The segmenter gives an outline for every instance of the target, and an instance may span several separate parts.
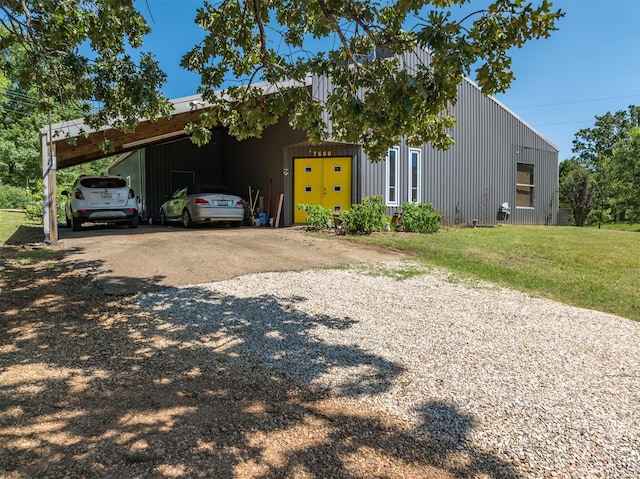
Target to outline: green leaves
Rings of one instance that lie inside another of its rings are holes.
[[[572,212],[574,222],[576,226],[584,226],[591,211],[594,205],[594,197],[596,192],[592,182],[591,173],[575,158],[563,161],[560,165],[559,172],[560,179],[559,192],[559,198],[561,206],[570,208]]]
[[[412,145],[428,142],[438,148],[446,148],[453,142],[449,134],[454,122],[449,110],[457,102],[457,87],[473,67],[480,87],[489,94],[505,90],[513,79],[508,51],[532,39],[547,37],[563,13],[551,10],[551,2],[541,0],[537,6],[518,0],[496,0],[484,10],[473,10],[468,0],[403,0],[382,3],[369,0],[221,0],[205,3],[197,12],[195,23],[206,32],[205,38],[182,58],[181,66],[200,75],[202,97],[213,105],[199,126],[189,125],[195,143],[209,141],[205,129],[219,122],[239,139],[259,135],[288,111],[291,126],[306,129],[312,142],[330,140],[361,144],[373,162],[382,159],[388,149],[405,136]],[[154,119],[169,114],[170,106],[158,91],[166,78],[151,54],[138,51],[149,28],[131,0],[88,0],[77,2],[51,0],[9,1],[0,4],[0,72],[12,72],[18,88],[35,88],[45,110],[55,102],[94,101],[99,110],[85,118],[94,129],[110,123],[127,132],[135,128],[140,118]],[[307,79],[313,75],[327,78],[329,89],[325,95],[307,88]],[[268,92],[254,86],[262,81],[277,86]],[[23,51],[17,69],[9,51]],[[216,93],[227,88],[227,96]]]
[[[196,23],[207,32],[205,39],[182,59],[182,66],[201,75],[203,95],[235,134],[259,136],[264,128],[272,123],[275,112],[290,111],[289,120],[293,127],[305,129],[314,143],[328,139],[351,143],[360,143],[373,162],[382,159],[388,149],[405,136],[414,144],[430,142],[437,148],[447,148],[452,142],[449,132],[455,122],[448,112],[457,99],[457,87],[476,64],[477,81],[486,94],[504,91],[514,79],[508,49],[522,45],[531,39],[547,37],[563,13],[551,10],[551,2],[543,0],[537,7],[519,0],[497,0],[484,10],[473,11],[466,0],[402,0],[382,5],[373,1],[321,0],[224,0],[213,4],[207,2],[198,12]],[[291,92],[302,87],[285,82],[292,80],[302,82],[311,74],[327,77],[330,88],[325,99],[310,91],[305,91],[304,98]],[[262,81],[280,85],[276,94],[255,96],[250,86]],[[229,84],[235,85],[231,97],[238,100],[231,109],[223,104],[227,99],[215,95],[215,91]],[[328,52],[318,52],[318,40],[332,47]],[[417,50],[431,52],[427,61],[420,61],[425,55],[411,56]],[[311,106],[300,106],[301,101]]]
[[[378,195],[363,198],[361,204],[356,204],[352,205],[351,209],[343,211],[340,216],[344,226],[345,232],[349,234],[370,234],[378,231],[382,231],[386,222],[386,218],[385,214],[386,208],[382,201],[382,196]]]
[[[614,200],[615,208],[618,212],[624,212],[624,218],[629,222],[640,222],[640,126],[628,130],[619,142],[608,161],[610,169],[609,189]]]
[[[559,168],[560,178],[559,192],[561,204],[572,209],[575,222],[580,227],[588,221],[590,211],[595,208],[599,218],[605,217],[621,220],[640,221],[640,202],[638,192],[640,188],[640,107],[630,106],[627,111],[622,110],[596,117],[593,127],[579,130],[575,135],[573,151],[577,156],[561,163]]]
[[[89,125],[95,128],[110,124],[125,130],[132,130],[141,118],[153,119],[169,114],[169,102],[158,92],[166,77],[150,54],[137,52],[143,37],[150,30],[144,19],[134,7],[132,0],[88,0],[80,2],[62,2],[54,0],[21,1],[6,1],[0,7],[0,71],[10,75],[16,86],[23,90],[32,89],[36,91],[43,110],[49,109],[56,103],[91,101],[98,106],[98,111],[86,118]]]
[[[402,206],[402,228],[405,232],[428,233],[434,233],[438,231],[440,227],[440,222],[442,218],[441,214],[436,211],[431,203],[424,203],[404,202]]]
[[[306,220],[307,222],[307,230],[321,230],[329,228],[333,221],[333,215],[332,211],[320,205],[304,204],[297,204],[297,209],[303,211],[308,214]]]

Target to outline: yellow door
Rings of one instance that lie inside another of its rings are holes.
[[[307,214],[297,208],[297,204],[321,205],[337,214],[351,207],[351,157],[324,157],[322,158],[294,158],[294,223],[305,223]]]
[[[336,214],[340,214],[342,211],[350,209],[351,205],[351,158],[345,157],[329,157],[323,159],[323,200],[322,205]]]

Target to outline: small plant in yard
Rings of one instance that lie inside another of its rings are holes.
[[[386,208],[382,203],[382,196],[377,195],[362,199],[362,204],[354,204],[351,209],[343,212],[339,217],[343,222],[346,233],[351,234],[370,234],[376,231],[382,231],[387,222],[385,212]]]
[[[325,269],[332,270],[351,271],[363,275],[374,277],[388,277],[400,281],[410,279],[414,277],[424,275],[433,272],[433,270],[414,261],[402,261],[394,264],[376,263],[342,264]]]
[[[436,211],[431,203],[423,203],[405,202],[402,206],[402,227],[405,232],[430,233],[434,233],[438,231],[440,227],[441,215]]]
[[[310,230],[319,230],[328,228],[332,222],[333,218],[332,211],[320,205],[302,204],[298,204],[297,208],[307,213],[307,228]]]
[[[25,209],[26,215],[29,220],[36,221],[42,223],[44,218],[44,209],[43,204],[44,188],[42,180],[38,180],[36,184],[30,188],[29,194],[29,203]],[[64,197],[59,194],[56,200],[57,210],[57,219],[64,218]]]

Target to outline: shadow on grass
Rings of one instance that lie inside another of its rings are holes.
[[[304,298],[279,299],[268,296],[243,298],[191,290],[191,304],[204,304],[203,315],[186,313],[169,290],[165,292],[163,315],[146,312],[134,305],[107,297],[60,262],[22,266],[4,261],[0,334],[0,476],[17,477],[274,478],[279,477],[341,478],[346,477],[472,477],[483,473],[491,477],[516,478],[510,466],[465,444],[475,420],[445,402],[431,402],[421,405],[422,424],[414,429],[396,418],[373,411],[357,399],[362,396],[386,392],[403,367],[355,346],[328,344],[313,337],[315,326],[340,330],[351,327],[351,319],[296,312],[293,306]],[[352,374],[337,379],[332,373],[337,368],[350,370]]]
[[[27,225],[21,225],[16,228],[14,233],[6,240],[5,244],[9,246],[17,246],[32,243],[42,242],[44,239],[43,227],[40,225],[35,225],[31,226]]]

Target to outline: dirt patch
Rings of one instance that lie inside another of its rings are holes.
[[[217,344],[215,335],[186,333],[159,318],[104,292],[103,285],[139,285],[154,287],[232,276],[270,266],[273,270],[330,265],[329,256],[339,263],[393,256],[397,253],[364,249],[339,240],[310,238],[294,229],[276,232],[195,230],[181,235],[159,230],[147,235],[97,230],[72,237],[62,234],[61,248],[73,248],[67,255],[60,248],[53,259],[40,260],[20,254],[41,245],[3,249],[0,262],[0,479],[71,477],[76,478],[392,478],[513,477],[508,468],[484,455],[463,453],[436,438],[419,434],[402,419],[377,412],[352,399],[331,397],[308,386],[295,384],[239,354],[231,345]],[[190,254],[197,245],[199,253],[180,267],[157,244]],[[250,256],[236,263],[244,268],[234,271],[224,259],[237,255],[237,245]],[[94,269],[99,286],[85,275]],[[194,270],[198,258],[208,265]],[[295,260],[282,253],[295,251]]]
[[[354,263],[407,258],[406,254],[374,246],[358,244],[331,234],[308,234],[303,227],[275,228],[245,227],[241,228],[209,227],[189,229],[153,225],[140,227],[132,230],[127,228],[94,228],[76,232],[60,229],[60,247],[69,252],[66,258],[74,268],[91,274],[108,294],[125,294],[159,288],[217,281],[251,273],[298,270]]]

